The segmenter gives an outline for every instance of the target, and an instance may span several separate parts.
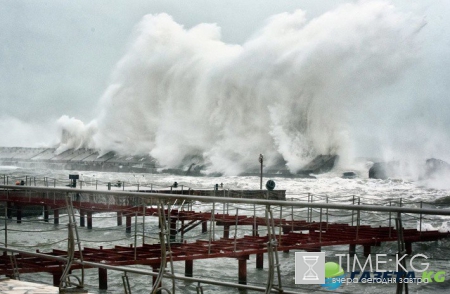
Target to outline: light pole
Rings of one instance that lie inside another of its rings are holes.
[[[260,190],[262,190],[262,186],[263,172],[263,156],[261,153],[259,157],[260,167]]]

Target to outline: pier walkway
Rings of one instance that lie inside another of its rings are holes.
[[[42,255],[38,257],[23,252],[10,255],[5,251],[0,258],[0,275],[13,276],[21,273],[47,272],[53,274],[53,285],[59,285],[68,263],[58,260],[52,260],[51,257],[70,258],[83,261],[76,263],[70,263],[70,271],[93,267],[87,263],[94,263],[120,267],[132,265],[145,265],[151,267],[153,272],[159,272],[161,268],[166,268],[168,262],[185,262],[185,276],[190,277],[194,276],[194,261],[199,259],[234,258],[238,261],[238,284],[247,284],[247,260],[254,255],[256,259],[256,268],[264,268],[264,254],[271,255],[281,252],[300,251],[319,252],[325,247],[341,245],[348,245],[350,255],[357,254],[356,245],[362,246],[364,255],[369,256],[372,246],[379,246],[385,242],[396,242],[401,243],[406,253],[411,255],[413,243],[439,240],[450,236],[450,232],[430,231],[404,228],[401,224],[401,214],[410,213],[424,215],[437,214],[450,215],[450,210],[390,207],[361,205],[341,205],[322,203],[301,203],[278,201],[239,199],[153,193],[136,193],[87,190],[83,191],[57,188],[0,186],[0,201],[22,205],[37,205],[57,207],[61,209],[67,205],[68,212],[75,220],[75,214],[71,213],[74,208],[78,209],[79,225],[84,226],[84,210],[90,213],[110,211],[117,212],[127,217],[126,230],[131,233],[131,219],[140,216],[158,217],[161,237],[160,242],[139,245],[135,243],[128,246],[117,245],[110,248],[86,246],[82,247],[70,231],[77,225],[71,222],[68,227],[69,234],[72,238],[71,243],[80,245],[78,250],[65,250],[55,249],[45,252],[35,249]],[[396,212],[397,227],[393,227],[389,216],[389,226],[377,226],[362,224],[361,211]],[[313,221],[309,210],[306,218],[298,219],[293,212],[290,219],[272,217],[272,210],[274,206],[285,207],[285,211],[300,207],[320,210],[316,215],[319,221]],[[340,223],[324,221],[325,215],[324,210],[329,208],[357,211],[357,218],[349,223]],[[253,214],[231,214],[225,203],[231,202],[248,204],[265,208],[265,216]],[[203,233],[222,227],[223,236],[218,239],[212,234],[205,234],[195,240],[182,238],[184,234],[201,224]],[[221,212],[214,208],[208,212],[194,211],[192,204],[196,201],[223,204]],[[230,227],[236,228],[241,226],[251,226],[251,234],[240,236],[235,233],[230,238]],[[99,268],[99,289],[107,289],[107,269]],[[161,283],[154,275],[154,284]],[[258,228],[261,226],[265,228],[261,233]],[[273,263],[266,266],[275,269]],[[7,203],[5,210],[12,209]]]

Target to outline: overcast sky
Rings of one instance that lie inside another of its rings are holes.
[[[201,23],[215,23],[222,29],[222,40],[227,43],[242,44],[260,29],[271,15],[283,12],[292,12],[297,9],[306,10],[309,20],[334,8],[341,3],[352,1],[320,0],[299,1],[279,0],[268,1],[254,0],[249,1],[235,0],[193,0],[189,1],[161,0],[156,1],[144,0],[123,1],[109,0],[46,1],[40,0],[0,0],[0,124],[1,134],[0,145],[13,146],[18,145],[25,146],[35,145],[35,140],[51,138],[46,134],[31,134],[41,131],[36,126],[51,127],[58,118],[65,114],[87,122],[95,118],[98,112],[98,100],[109,84],[111,74],[116,64],[127,51],[133,28],[146,14],[168,13],[177,22],[189,28]],[[449,15],[428,15],[428,1],[396,1],[402,8],[433,21],[440,21]],[[434,11],[438,11],[443,2],[433,1]],[[27,134],[27,138],[19,138],[10,132]],[[449,29],[443,29],[442,34],[446,33]]]
[[[290,11],[305,6],[313,13],[320,12],[320,6],[312,4],[319,1],[273,1],[149,1],[97,1],[86,0],[68,1],[44,1],[36,0],[28,1],[13,0],[0,2],[1,49],[0,54],[1,73],[0,88],[1,105],[0,114],[38,122],[51,118],[56,119],[63,114],[76,117],[82,120],[89,120],[95,117],[95,105],[108,84],[109,77],[114,66],[125,53],[133,28],[144,15],[165,12],[173,16],[176,21],[188,28],[200,23],[217,23],[222,29],[223,41],[233,43],[242,43],[260,27],[268,17],[279,12]]]

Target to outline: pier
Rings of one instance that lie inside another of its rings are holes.
[[[61,226],[59,210],[66,209],[69,220],[68,233],[71,250],[53,249],[45,252],[35,247],[36,254],[12,249],[8,246],[6,227],[3,254],[0,258],[0,275],[11,277],[26,273],[47,272],[53,276],[53,285],[61,287],[66,278],[64,273],[97,267],[99,289],[108,289],[108,270],[136,265],[148,266],[155,288],[160,287],[163,276],[167,274],[169,262],[183,262],[185,277],[195,277],[195,261],[202,259],[231,258],[235,260],[238,267],[236,285],[253,287],[248,279],[248,259],[256,260],[256,269],[268,268],[272,272],[281,270],[274,262],[279,252],[301,251],[318,252],[334,246],[348,246],[348,253],[352,255],[358,254],[369,255],[373,247],[377,247],[386,242],[394,242],[400,244],[399,252],[403,251],[412,255],[413,243],[434,241],[448,237],[450,232],[426,231],[421,229],[423,218],[427,215],[450,215],[450,210],[413,207],[402,207],[363,205],[357,203],[343,204],[307,202],[236,198],[209,196],[142,192],[106,191],[80,189],[16,186],[4,186],[0,187],[0,201],[5,203],[5,223],[8,218],[12,221],[11,206],[23,208],[27,205],[43,205],[44,209],[44,222],[49,222],[52,210],[54,226]],[[122,226],[122,218],[125,217],[125,233],[134,236],[134,243],[126,245],[116,245],[112,247],[81,245],[76,228],[94,230],[93,214],[111,212],[117,217],[117,226]],[[363,213],[372,213],[376,210],[389,216],[384,221],[364,223]],[[412,213],[420,222],[420,229],[406,228],[401,225],[402,215],[404,220]],[[146,234],[144,226],[149,226],[149,218],[158,228],[154,235]],[[197,229],[202,236],[193,238],[186,235]],[[138,220],[141,220],[142,233],[138,244]],[[264,256],[270,256],[268,264],[264,264]],[[207,211],[200,211],[202,206],[208,206]],[[339,217],[345,218],[345,222],[338,222]],[[276,287],[282,287],[280,280]],[[16,213],[18,222],[20,214]],[[359,253],[357,247],[363,249]],[[71,256],[71,262],[66,261]]]

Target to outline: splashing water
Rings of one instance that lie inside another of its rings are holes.
[[[86,125],[76,119],[63,117],[59,121],[66,134],[61,148],[93,147],[103,151],[114,151],[126,154],[150,154],[164,167],[177,167],[187,158],[200,157],[210,164],[209,170],[231,175],[258,165],[257,158],[261,152],[265,155],[267,166],[285,163],[291,172],[295,172],[314,156],[320,154],[339,154],[342,161],[375,150],[375,155],[393,157],[392,146],[410,144],[411,136],[404,140],[397,135],[416,126],[390,123],[406,109],[402,101],[394,101],[393,95],[404,95],[395,91],[418,59],[417,37],[424,25],[423,20],[399,11],[387,2],[365,1],[357,3],[346,4],[309,21],[302,10],[272,16],[263,28],[242,45],[226,44],[220,40],[220,28],[212,24],[200,24],[188,30],[177,23],[168,14],[148,15],[135,27],[134,40],[127,53],[119,62],[113,74],[111,83],[101,98],[99,118]],[[429,142],[439,131],[429,134],[419,129],[426,147],[438,148]],[[424,147],[419,147],[410,152],[427,156]],[[417,139],[416,132],[410,135]]]

